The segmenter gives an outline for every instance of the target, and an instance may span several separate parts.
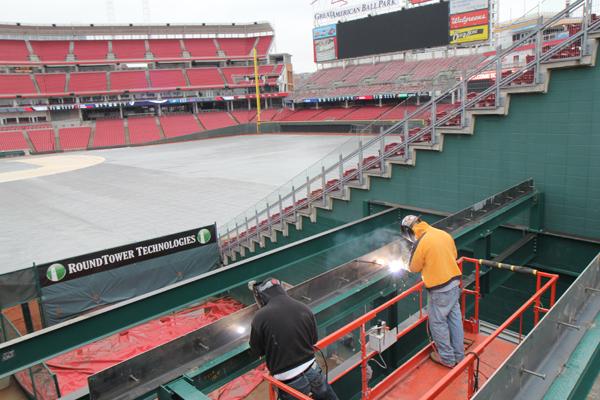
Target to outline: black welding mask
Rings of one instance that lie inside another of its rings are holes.
[[[418,216],[410,215],[406,215],[403,219],[401,223],[401,232],[403,237],[413,245],[416,241],[416,236],[412,227],[421,220]]]
[[[261,282],[251,281],[247,284],[249,288],[252,292],[255,300],[259,308],[264,307],[269,301],[272,297],[286,293],[282,286],[280,281],[274,278],[270,278],[266,280]]]

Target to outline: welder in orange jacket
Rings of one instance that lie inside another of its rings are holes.
[[[408,215],[402,221],[402,229],[405,236],[413,245],[409,268],[411,272],[421,273],[423,282],[428,291],[428,306],[429,328],[438,352],[432,352],[430,356],[436,362],[451,368],[464,358],[464,335],[460,305],[460,280],[461,272],[457,264],[457,250],[453,238],[445,231],[435,228],[413,215]]]

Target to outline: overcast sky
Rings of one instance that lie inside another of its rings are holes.
[[[295,72],[306,72],[315,70],[312,47],[313,7],[310,0],[147,0],[149,6],[145,13],[142,0],[41,0],[11,1],[3,0],[11,5],[3,7],[0,18],[3,22],[75,24],[104,23],[141,23],[145,22],[166,23],[219,23],[267,21],[274,27],[276,36],[275,51],[291,53]],[[515,18],[530,10],[536,9],[539,0],[499,0],[501,19]],[[564,0],[540,0],[542,11],[556,11],[564,6]],[[112,3],[114,8],[114,16],[109,15],[107,3]],[[322,8],[324,2],[329,2],[337,0],[320,0]],[[349,3],[367,0],[345,0]]]

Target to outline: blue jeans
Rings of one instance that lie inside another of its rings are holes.
[[[311,394],[313,399],[322,400],[338,400],[337,396],[327,381],[319,365],[315,362],[311,367],[292,380],[285,383],[289,386],[307,395]],[[281,390],[279,390],[279,400],[295,400],[297,398]]]
[[[445,364],[453,365],[461,361],[464,357],[464,335],[461,311],[459,302],[461,290],[460,287],[455,287],[447,291],[439,292],[434,290],[428,293],[428,304],[429,326],[432,337],[436,345],[440,357]]]

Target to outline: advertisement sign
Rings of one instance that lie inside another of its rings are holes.
[[[477,26],[482,25],[487,25],[489,21],[489,9],[483,9],[465,13],[450,15],[450,29],[452,30],[467,27]]]
[[[450,30],[450,44],[458,44],[474,42],[488,40],[489,36],[489,25],[481,25],[477,26],[457,29]]]
[[[463,13],[471,11],[484,9],[488,9],[488,0],[450,0],[450,13],[451,15]]]
[[[425,3],[433,0],[409,0],[411,4],[415,5]]]
[[[337,28],[335,24],[331,24],[333,25],[328,25],[320,27],[314,28],[313,31],[313,40],[314,40],[331,37],[335,37],[337,32]]]
[[[47,287],[59,282],[64,282],[85,276],[117,268],[145,260],[215,243],[217,239],[216,230],[216,224],[145,241],[87,254],[37,266],[40,283],[40,287]]]
[[[329,61],[337,59],[337,49],[336,38],[332,37],[320,39],[314,41],[314,50],[315,62],[320,62]]]
[[[373,1],[339,1],[340,7],[332,8],[324,8],[320,6],[320,2],[316,2],[313,6],[313,17],[315,25],[319,26],[339,21],[344,21],[357,18],[371,14],[379,14],[388,12],[398,10],[405,4],[399,0],[375,0]],[[326,7],[331,7],[332,2],[324,2]]]

